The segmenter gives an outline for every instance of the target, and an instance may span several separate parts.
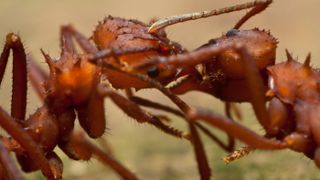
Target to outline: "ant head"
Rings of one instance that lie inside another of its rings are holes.
[[[319,71],[312,69],[310,65],[310,53],[307,57],[304,63],[300,63],[292,58],[287,50],[287,55],[288,61],[274,65],[267,68],[269,75],[269,87],[270,89],[267,94],[269,96],[275,96],[279,98],[284,102],[290,104],[295,103],[297,98],[304,100],[310,100],[312,101],[319,100],[318,91],[319,93]]]
[[[97,68],[86,59],[86,56],[82,56],[65,52],[61,56],[58,60],[53,60],[50,56],[46,54],[42,51],[50,70],[50,74],[48,79],[45,85],[49,98],[60,98],[65,100],[64,102],[72,101],[72,103],[79,104],[87,100],[90,94],[93,89],[93,85],[96,80],[97,76]],[[67,103],[64,104],[67,105]]]
[[[155,34],[150,34],[148,31],[149,26],[148,25],[136,20],[128,20],[109,16],[105,18],[105,20],[97,26],[92,38],[99,49],[111,49],[125,52],[134,49],[138,51],[134,52],[130,52],[119,55],[116,58],[116,63],[124,69],[129,69],[138,73],[145,74],[162,82],[166,82],[170,78],[175,75],[176,69],[168,67],[162,67],[153,65],[152,60],[155,57],[164,57],[184,51],[184,49],[177,43],[170,41],[163,30]],[[117,79],[111,79],[114,77],[109,75],[108,80],[116,87],[124,87],[125,85]],[[113,56],[106,61],[114,61]],[[140,87],[143,85],[136,85]],[[124,77],[126,79],[130,78]]]

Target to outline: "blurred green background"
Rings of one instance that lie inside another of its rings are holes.
[[[168,0],[156,1],[140,0],[132,1],[102,0],[80,1],[75,0],[51,1],[31,0],[27,1],[11,0],[0,0],[0,29],[1,47],[8,32],[17,32],[21,36],[27,51],[37,58],[38,62],[47,69],[38,49],[42,48],[54,57],[58,57],[60,52],[58,48],[59,42],[59,27],[64,24],[72,23],[77,29],[89,37],[99,20],[103,20],[104,16],[110,15],[141,20],[147,22],[152,18],[217,8],[233,5],[245,1],[230,0],[226,1],[220,0],[187,0]],[[149,126],[139,124],[125,115],[107,99],[106,101],[106,112],[108,120],[108,130],[104,136],[110,143],[117,159],[133,171],[142,179],[198,179],[198,173],[192,149],[189,143],[171,137]],[[308,52],[312,52],[312,62],[317,68],[320,58],[320,28],[319,23],[320,13],[319,9],[320,5],[320,0],[297,1],[285,0],[277,0],[266,11],[250,20],[242,28],[244,29],[258,27],[262,29],[269,29],[273,35],[280,40],[277,56],[277,62],[285,60],[284,49],[287,48],[302,61]],[[299,154],[289,151],[277,151],[273,152],[257,151],[244,158],[226,166],[222,160],[226,153],[205,138],[207,152],[215,179],[319,179],[320,174],[313,162]],[[181,24],[167,28],[167,33],[171,39],[179,42],[189,49],[193,49],[206,42],[211,38],[217,37],[231,28],[245,12],[239,12]],[[65,165],[64,179],[120,179],[116,174],[95,160],[87,162],[77,162],[69,160],[65,155],[61,154]],[[204,94],[191,92],[182,98],[195,107],[202,107],[222,113],[223,105],[219,100]],[[11,64],[7,70],[0,92],[0,105],[9,111],[11,91]],[[264,130],[257,124],[253,113],[248,105],[242,104],[244,116],[243,124],[262,134]],[[171,104],[164,96],[154,90],[142,90],[138,95],[150,98],[156,101]],[[34,112],[41,104],[31,88],[28,93],[28,114]],[[185,125],[182,121],[172,117],[176,126],[186,129]],[[29,179],[43,179],[40,173],[28,174]]]

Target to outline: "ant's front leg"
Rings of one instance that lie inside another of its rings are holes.
[[[23,46],[18,35],[11,33],[7,35],[5,44],[4,49],[0,57],[0,82],[2,80],[11,49],[13,50],[13,82],[11,112],[11,116],[9,115],[0,107],[0,123],[1,127],[7,131],[9,135],[17,141],[27,152],[30,157],[38,166],[46,177],[50,178],[54,177],[50,167],[49,163],[44,154],[38,145],[34,141],[31,137],[20,125],[17,120],[25,120],[26,105],[27,83],[26,56]],[[29,163],[23,163],[20,165],[27,167]],[[18,155],[18,159],[23,157]]]
[[[26,59],[26,55],[22,44],[18,35],[11,33],[6,36],[6,42],[2,53],[0,59],[0,85],[3,78],[5,70],[11,49],[13,50],[13,70],[12,95],[11,112],[11,116],[20,120],[25,119],[26,107],[27,84],[27,80]]]
[[[132,91],[128,90],[126,91],[127,95],[130,100],[142,106],[155,109],[158,110],[160,110],[171,113],[182,118],[184,120],[186,120],[182,112],[178,110],[168,106],[155,102],[136,96],[133,95]],[[198,128],[214,142],[218,144],[217,145],[226,151],[231,152],[234,150],[234,146],[235,142],[234,143],[234,138],[230,136],[228,136],[228,143],[226,144],[222,141],[214,134],[199,122],[195,122],[196,127]]]
[[[149,114],[144,111],[135,103],[123,97],[119,94],[112,90],[101,85],[100,84],[99,90],[101,95],[105,96],[109,96],[117,105],[119,107],[128,115],[132,117],[142,123],[146,122],[153,125],[161,130],[166,133],[178,137],[182,137],[188,139],[190,138],[190,135],[179,131],[165,124],[156,117]],[[194,123],[188,122],[191,135],[191,139],[195,151],[197,161],[199,166],[198,167],[200,174],[203,179],[210,179],[211,173],[205,153],[202,142],[196,129]],[[141,80],[146,81],[146,76],[138,76],[138,77],[133,74],[126,72],[114,67],[111,67],[118,71],[127,74]],[[182,102],[179,98],[172,94],[169,96],[180,102],[181,107],[188,108],[188,106]],[[169,91],[164,89],[164,87],[159,84],[155,81],[150,80],[149,83],[150,85],[155,83],[159,85],[161,90]]]
[[[108,97],[120,108],[129,116],[136,120],[140,123],[148,123],[155,126],[156,127],[166,133],[176,137],[188,139],[190,138],[190,135],[180,131],[163,123],[158,117],[152,115],[146,112],[142,109],[139,106],[139,105],[134,102],[127,99],[113,90],[103,85],[99,85],[98,88],[98,93],[100,94],[101,98],[104,97]]]

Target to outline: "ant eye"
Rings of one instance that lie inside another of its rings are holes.
[[[153,78],[158,76],[159,74],[159,69],[157,67],[154,67],[150,68],[147,72],[148,76]]]
[[[237,33],[240,31],[237,29],[232,29],[230,30],[226,33],[226,37],[231,37],[237,35]]]

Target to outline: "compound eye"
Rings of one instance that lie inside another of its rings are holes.
[[[226,33],[226,37],[231,37],[237,35],[237,33],[241,30],[236,29],[232,29],[230,30]]]
[[[159,74],[159,69],[157,67],[154,67],[150,68],[147,72],[148,76],[152,78],[154,78],[158,76]]]

